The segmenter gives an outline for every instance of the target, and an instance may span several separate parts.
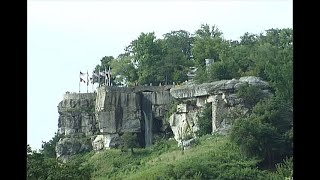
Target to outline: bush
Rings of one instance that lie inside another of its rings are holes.
[[[210,104],[207,104],[202,112],[198,117],[198,121],[197,122],[199,128],[200,129],[196,132],[197,136],[202,136],[207,134],[211,134],[212,130],[212,103],[208,103]]]
[[[231,134],[231,139],[242,147],[243,152],[250,156],[258,156],[264,159],[264,162],[260,165],[267,165],[270,169],[273,164],[281,161],[284,157],[292,155],[292,125],[290,125],[292,120],[290,113],[286,109],[291,107],[283,106],[283,102],[279,101],[275,98],[271,98],[267,100],[259,102],[253,109],[252,113],[249,117],[236,121],[232,129]]]
[[[259,88],[258,87],[246,84],[246,85],[241,86],[237,93],[237,96],[240,98],[242,98],[246,107],[251,108],[255,106],[259,101],[265,97],[263,91]]]
[[[134,153],[133,148],[138,147],[138,142],[137,135],[134,133],[125,132],[121,137],[121,140],[122,138],[124,144],[123,145],[121,148],[122,150],[127,149],[131,149],[131,153]]]

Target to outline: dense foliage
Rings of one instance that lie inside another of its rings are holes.
[[[130,149],[132,154],[133,153],[134,153],[133,147],[134,148],[135,148],[139,146],[138,141],[137,135],[134,133],[126,132],[121,136],[122,142],[123,140],[123,145],[121,147],[122,151],[126,151],[126,149]]]
[[[48,142],[43,142],[42,147],[39,151],[34,150],[27,144],[27,179],[30,180],[72,180],[77,179],[82,180],[86,180],[90,179],[93,169],[89,165],[85,163],[86,157],[81,154],[73,157],[66,163],[59,161],[56,157],[54,149],[56,144],[61,137],[56,133],[54,137]]]
[[[197,124],[199,128],[197,132],[198,137],[199,136],[202,136],[207,134],[211,134],[212,130],[212,105],[210,102],[208,105],[207,103],[204,109],[198,116],[198,122]]]
[[[44,141],[42,143],[42,149],[39,151],[43,154],[48,157],[55,158],[56,158],[56,152],[55,150],[56,144],[60,139],[61,137],[62,136],[57,133],[55,133],[54,137],[50,140],[48,142]]]

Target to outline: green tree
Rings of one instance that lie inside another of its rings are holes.
[[[245,106],[247,106],[247,108],[251,108],[250,109],[256,105],[259,101],[265,97],[265,95],[262,90],[258,87],[251,85],[248,84],[241,86],[238,91],[237,94],[238,97],[243,99]]]
[[[134,152],[133,148],[138,147],[138,142],[137,135],[134,133],[125,132],[121,137],[122,141],[123,139],[124,146],[123,144],[122,148],[130,149],[132,154],[134,153]]]
[[[116,85],[127,85],[131,86],[137,84],[138,78],[137,70],[134,64],[132,56],[127,56],[123,55],[121,56],[120,56],[111,62],[111,66],[113,75],[115,78],[114,82],[115,82]]]
[[[220,60],[220,55],[224,53],[229,46],[227,42],[223,39],[222,34],[222,33],[216,26],[212,26],[212,28],[207,24],[202,24],[200,29],[199,29],[195,32],[194,43],[192,50],[192,51],[195,61],[197,67],[204,67],[205,65],[205,59],[212,59],[216,62]]]
[[[199,136],[202,136],[207,134],[211,134],[212,130],[212,105],[210,102],[208,105],[207,103],[204,109],[200,115],[198,115],[198,119],[197,123],[199,128],[197,132],[195,133]]]
[[[154,32],[150,33],[141,33],[139,37],[135,40],[131,42],[130,48],[130,52],[132,52],[134,59],[136,66],[137,64],[138,83],[141,84],[150,84],[150,83],[158,85],[161,82],[165,82],[165,76],[162,68],[163,64],[161,60],[166,51],[164,40],[156,39]]]
[[[238,72],[238,68],[239,69],[237,65],[234,61],[220,61],[211,65],[208,69],[207,81],[211,82],[214,81],[228,79],[237,78],[240,76]]]
[[[114,60],[114,57],[112,56],[105,56],[100,60],[100,64],[96,65],[96,66],[93,71],[98,74],[100,72],[108,71],[109,69],[110,66],[111,68],[111,64]],[[93,81],[96,83],[97,82],[101,84],[103,84],[105,80],[105,77],[101,76],[99,77],[101,78],[95,77],[94,77]],[[111,76],[111,83],[114,83],[115,77],[113,76]],[[90,73],[89,71],[88,73]],[[100,79],[100,83],[99,81]]]
[[[56,157],[56,153],[55,148],[57,143],[60,139],[62,136],[57,133],[55,133],[53,138],[47,142],[45,141],[42,142],[42,149],[40,151],[44,156],[54,158]]]
[[[172,84],[173,82],[177,83],[181,83],[187,80],[187,74],[189,67],[193,66],[194,64],[193,60],[192,59],[191,60],[192,56],[191,50],[193,42],[193,38],[191,37],[189,32],[182,30],[178,30],[180,31],[172,31],[169,33],[164,34],[164,39],[166,51],[166,53],[162,59],[163,65],[161,69],[165,70],[164,71],[165,77],[165,84]]]
[[[27,179],[30,180],[62,180],[60,179],[69,180],[77,179],[82,180],[86,180],[91,178],[91,174],[94,170],[87,164],[83,164],[85,159],[81,159],[80,157],[76,157],[69,160],[68,162],[64,163],[61,162],[55,158],[49,157],[40,152],[32,151],[30,146],[28,144],[27,149]]]
[[[292,135],[292,130],[293,126],[292,119],[292,112],[290,112],[290,108],[285,101],[283,101],[277,97],[273,97],[266,100],[260,101],[254,108],[252,112],[249,117],[236,121],[232,129],[231,135],[231,139],[242,147],[243,152],[251,156],[258,156],[264,160],[265,164],[271,167],[275,163],[280,162],[283,158],[292,156],[292,146],[293,142]]]

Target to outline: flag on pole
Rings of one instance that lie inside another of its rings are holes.
[[[94,72],[93,70],[92,75],[90,78],[91,83],[94,84],[95,82],[99,82],[98,81],[97,79],[100,77],[99,72],[98,74],[95,70]]]
[[[80,82],[86,83],[86,81],[80,77]]]
[[[85,73],[82,73],[80,70],[80,82],[82,82],[86,83],[85,79],[84,75],[85,77]]]
[[[105,77],[106,75],[105,71],[104,73],[105,69],[103,72],[100,72],[100,76],[101,76]]]
[[[99,74],[94,71],[93,74],[93,76],[98,77],[99,77]]]

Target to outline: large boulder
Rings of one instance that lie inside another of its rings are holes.
[[[71,137],[69,138],[62,138],[57,142],[55,150],[56,150],[56,154],[57,158],[63,160],[61,161],[65,162],[73,155],[84,152],[88,152],[92,150],[92,147],[90,139],[81,137]]]
[[[99,135],[95,138],[93,142],[92,141],[93,150],[98,151],[106,149],[114,148],[117,147],[121,144],[121,140],[118,134],[106,134],[104,135]]]

